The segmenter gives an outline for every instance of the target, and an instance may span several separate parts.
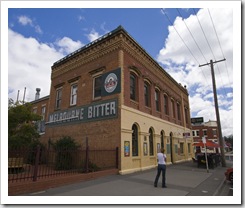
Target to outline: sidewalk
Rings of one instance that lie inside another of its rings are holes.
[[[223,167],[219,166],[213,169],[209,169],[209,173],[205,168],[197,168],[197,164],[191,161],[167,166],[166,175],[166,182],[167,188],[161,188],[161,176],[159,179],[158,187],[156,188],[152,185],[156,174],[156,169],[149,170],[125,175],[112,175],[93,180],[78,183],[56,188],[50,189],[35,193],[28,194],[28,196],[100,196],[170,196],[216,196],[225,179],[224,173],[227,168],[233,164],[227,164],[227,167]]]

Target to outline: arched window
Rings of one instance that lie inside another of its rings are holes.
[[[160,111],[160,93],[158,89],[155,89],[155,99],[156,111],[160,112],[158,111]]]
[[[134,100],[135,102],[137,99],[137,76],[135,74],[131,73],[130,74],[130,99]]]
[[[161,131],[161,148],[164,148],[164,131]]]
[[[145,106],[150,107],[150,86],[147,81],[146,83],[145,81],[144,86],[144,92]]]
[[[134,156],[138,156],[138,128],[136,124],[135,123],[132,127],[132,132],[133,130],[132,135],[132,155]]]
[[[168,97],[165,93],[164,96],[164,113],[167,115],[169,115],[168,104]]]
[[[154,155],[154,151],[153,140],[153,131],[151,127],[149,130],[149,146],[150,156]]]

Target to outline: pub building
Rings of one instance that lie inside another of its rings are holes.
[[[125,30],[121,25],[119,27],[61,59],[52,65],[50,95],[33,101],[33,110],[43,116],[43,124],[40,129],[41,136],[40,141],[47,144],[50,139],[55,141],[65,135],[71,137],[83,145],[86,137],[90,148],[107,149],[118,147],[119,153],[118,165],[119,174],[125,174],[157,167],[157,153],[163,146],[167,155],[167,164],[182,162],[192,159],[193,153],[190,112],[188,93],[186,87],[175,81]]]

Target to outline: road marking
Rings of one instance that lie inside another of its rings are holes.
[[[208,193],[208,191],[203,190],[202,192],[204,193]]]

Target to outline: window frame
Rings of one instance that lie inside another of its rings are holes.
[[[164,94],[164,111],[165,115],[169,115],[168,101],[168,95],[166,94]]]
[[[132,129],[132,156],[135,157],[139,156],[139,152],[138,143],[139,145],[138,138],[138,126],[135,124],[133,124]]]
[[[160,97],[160,90],[159,89],[155,89],[155,101],[156,111],[161,112]]]
[[[77,105],[77,95],[78,87],[78,83],[76,82],[77,83],[73,83],[71,84],[70,99],[70,106],[74,106]],[[76,90],[74,94],[74,91],[74,87],[76,87]]]
[[[150,83],[149,83],[146,81],[144,81],[144,102],[145,106],[150,108],[151,106],[151,100],[150,87]]]
[[[172,113],[172,117],[175,118],[176,118],[175,106],[175,102],[174,99],[171,99],[171,103]]]
[[[150,128],[149,131],[149,154],[150,156],[154,156],[154,132],[152,128]]]
[[[41,110],[41,112],[42,120],[45,120],[46,110],[46,105],[42,105]]]
[[[179,102],[177,102],[177,116],[178,120],[181,120],[181,107],[179,106],[181,106]]]
[[[93,100],[100,99],[102,96],[102,85],[103,87],[102,78],[102,72],[98,73],[93,76]],[[95,86],[96,82],[96,78],[97,80],[99,77],[101,82],[99,86]],[[97,96],[95,91],[97,90],[100,91],[100,95]]]
[[[61,108],[62,100],[62,87],[56,89],[55,105],[55,109],[60,109]]]
[[[137,89],[138,78],[137,75],[134,73],[130,72],[130,99],[135,101],[139,100],[136,98],[138,97],[137,92],[138,87]],[[134,79],[132,83],[132,78]],[[133,87],[132,85],[133,82]]]

